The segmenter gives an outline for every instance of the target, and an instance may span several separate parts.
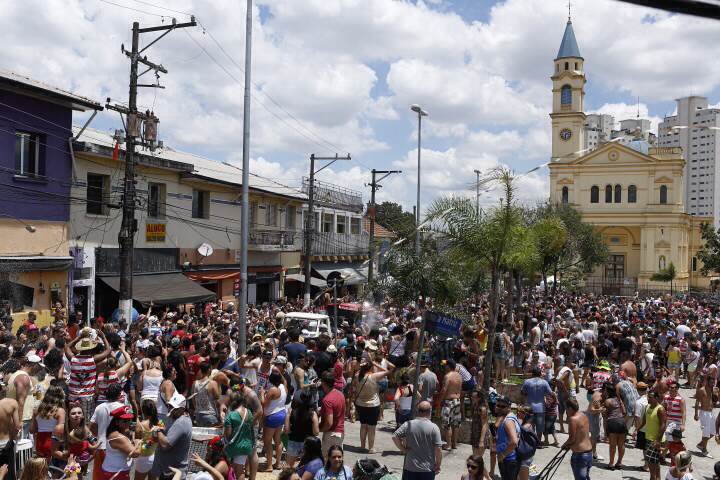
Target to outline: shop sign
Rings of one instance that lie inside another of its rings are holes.
[[[160,223],[146,223],[146,242],[164,242],[166,234],[166,224]]]

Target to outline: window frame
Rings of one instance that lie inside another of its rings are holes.
[[[107,216],[109,212],[108,206],[110,186],[110,175],[91,172],[87,172],[86,177],[86,214],[90,215]],[[99,179],[102,184],[99,198],[98,200],[94,195],[92,197],[90,193],[96,187],[90,185],[97,182],[91,182],[91,176]]]
[[[334,213],[323,212],[321,217],[322,225],[322,233],[334,233]],[[329,222],[327,221],[329,216]]]
[[[612,185],[606,185],[605,188],[605,202],[606,204],[613,203],[613,189]]]
[[[297,225],[297,207],[293,205],[286,205],[285,212],[285,227],[288,229],[295,230]]]
[[[44,167],[41,148],[42,141],[40,134],[22,130],[15,130],[15,158],[16,174],[23,177],[34,178],[44,176]],[[27,162],[24,161],[23,156],[24,149],[20,146],[24,143],[21,139],[28,139],[27,141],[30,145],[29,151],[34,151],[33,166],[35,171],[25,168]]]
[[[569,189],[567,186],[563,186],[561,190],[561,203],[566,204],[570,203],[569,202]]]
[[[193,189],[192,198],[192,218],[205,219],[210,219],[210,192],[206,190]]]
[[[629,185],[628,188],[628,192],[627,196],[628,198],[628,203],[637,203],[637,186],[635,185]]]
[[[335,229],[336,234],[340,234],[343,235],[348,233],[348,225],[347,216],[340,214],[336,214]]]
[[[572,105],[572,87],[566,84],[561,87],[560,96],[560,102],[561,106],[569,105],[568,106]]]
[[[618,184],[616,184],[614,188],[614,203],[621,203],[622,199],[622,186]]]
[[[595,185],[593,185],[590,190],[590,203],[599,203],[599,186]]]
[[[157,182],[149,182],[147,185],[148,188],[147,214],[149,218],[158,219],[166,219],[166,184]],[[153,196],[152,192],[153,188],[157,188],[157,198],[153,203],[152,196]]]
[[[359,217],[350,217],[350,234],[353,235],[360,235],[362,232],[362,219]]]
[[[661,185],[659,189],[659,203],[662,204],[667,204],[668,202],[668,187],[665,185]]]

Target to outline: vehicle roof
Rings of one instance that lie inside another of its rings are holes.
[[[307,312],[290,312],[285,315],[285,320],[289,317],[299,318],[306,319],[313,319],[320,320],[329,318],[329,316],[324,314],[320,314]]]

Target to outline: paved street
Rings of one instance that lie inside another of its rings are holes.
[[[375,447],[378,453],[371,455],[358,451],[360,423],[356,422],[352,424],[345,422],[346,436],[345,442],[346,464],[353,464],[357,459],[366,457],[375,458],[394,472],[401,473],[404,458],[398,452],[390,436],[394,423],[394,412],[388,408],[385,412],[385,421],[379,424]],[[700,457],[695,446],[701,439],[699,423],[693,420],[693,412],[694,400],[690,397],[695,393],[691,390],[680,390],[687,403],[687,427],[683,441],[686,446],[693,455],[694,470],[693,475],[695,479],[712,478],[713,474],[714,457],[720,459],[720,446],[712,439],[708,446],[711,457]],[[642,460],[642,452],[634,448],[627,448],[623,462],[627,467],[621,471],[610,471],[605,468],[608,457],[608,444],[598,445],[598,454],[606,460],[595,464],[591,472],[591,478],[600,478],[610,480],[641,480],[649,478],[649,474],[641,470]],[[457,450],[452,452],[443,452],[444,456],[440,478],[456,480],[465,472],[465,460],[472,450],[469,445],[461,444]],[[534,462],[540,471],[559,450],[553,447],[538,450]],[[554,477],[559,480],[572,479],[568,454]],[[582,410],[586,408],[587,402],[584,390],[581,389],[579,399]],[[669,467],[663,466],[660,471],[663,479]],[[562,443],[567,439],[566,435],[558,434],[558,440]],[[489,453],[485,453],[486,465],[489,465]]]

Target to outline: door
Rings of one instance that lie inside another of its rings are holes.
[[[256,304],[260,305],[266,302],[270,302],[270,297],[271,283],[261,283],[256,285]]]
[[[619,295],[625,278],[625,255],[621,254],[610,254],[605,265],[605,273],[603,285],[603,294],[610,295]]]

